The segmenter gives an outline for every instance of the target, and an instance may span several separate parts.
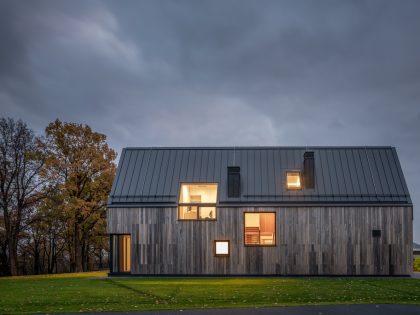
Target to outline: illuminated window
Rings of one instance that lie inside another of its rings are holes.
[[[180,220],[216,220],[217,185],[213,183],[210,184],[202,183],[204,184],[182,184],[180,193],[179,202],[178,216]]]
[[[275,241],[276,234],[275,223],[276,220],[275,213],[263,212],[245,212],[244,215],[245,220],[244,233],[245,245],[268,246],[274,246],[276,242]]]
[[[111,235],[112,239],[112,272],[121,272],[126,273],[130,272],[131,268],[131,235]]]
[[[296,172],[286,172],[286,176],[287,186],[288,189],[301,189],[301,185],[300,172],[294,171]]]
[[[230,245],[228,240],[216,240],[214,243],[214,250],[215,256],[229,256],[230,252]]]

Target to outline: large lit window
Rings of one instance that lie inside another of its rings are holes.
[[[230,252],[229,243],[231,243],[227,240],[217,240],[215,241],[214,242],[214,252],[215,256],[229,256]]]
[[[263,212],[247,212],[244,214],[245,220],[245,233],[244,237],[245,241],[245,245],[253,245],[274,246],[276,242],[275,240],[276,238],[275,222],[276,220],[275,213]]]
[[[213,183],[210,184],[206,183],[201,184],[182,184],[180,193],[179,202],[179,216],[178,216],[180,220],[215,220],[216,218],[217,187],[217,184]]]
[[[287,188],[290,189],[301,189],[301,183],[300,172],[296,171],[288,171],[290,172],[286,172],[286,180]]]
[[[131,235],[111,235],[112,241],[112,272],[130,273],[131,268]]]

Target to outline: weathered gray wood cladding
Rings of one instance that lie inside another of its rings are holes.
[[[108,208],[108,230],[110,234],[124,233],[131,234],[132,239],[131,250],[131,273],[145,275],[343,275],[409,275],[412,269],[412,207],[370,207],[271,207],[217,208],[217,221],[178,221],[176,207],[160,208]],[[244,211],[276,212],[276,247],[256,247],[244,246]],[[230,257],[213,257],[213,240],[230,240]],[[372,229],[381,229],[381,237],[377,238],[372,237]]]

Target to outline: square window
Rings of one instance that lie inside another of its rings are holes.
[[[244,212],[244,240],[246,246],[276,246],[276,214],[268,212]]]
[[[197,220],[198,210],[198,206],[180,206],[179,209],[179,219],[184,220]]]
[[[216,219],[216,207],[199,207],[199,219],[202,220],[212,220]]]
[[[301,183],[300,172],[296,171],[289,171],[291,172],[286,172],[286,177],[287,189],[301,189]]]
[[[230,252],[230,245],[228,240],[216,240],[214,243],[214,250],[215,256],[229,256]]]

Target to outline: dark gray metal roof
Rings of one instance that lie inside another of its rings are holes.
[[[127,148],[123,149],[118,168],[109,199],[109,206],[177,203],[179,187],[181,182],[218,182],[219,204],[238,203],[258,204],[263,203],[309,204],[316,203],[333,203],[412,204],[395,148],[391,147],[241,147],[175,148]],[[302,169],[304,151],[313,151],[315,162],[315,189],[306,189],[295,191],[287,190],[285,186],[285,170]],[[227,198],[227,166],[239,166],[241,177],[241,198]]]

